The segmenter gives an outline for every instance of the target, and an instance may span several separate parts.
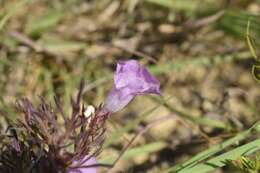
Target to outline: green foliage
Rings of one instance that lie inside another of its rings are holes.
[[[198,173],[204,173],[215,170],[216,169],[222,167],[226,165],[227,161],[235,160],[239,158],[242,155],[246,155],[251,154],[255,152],[260,150],[260,139],[253,141],[241,146],[234,149],[225,153],[215,157],[202,163],[196,165],[187,169],[184,169],[180,171],[177,172],[182,173],[187,173],[191,172]]]
[[[256,173],[258,173],[260,170],[260,157],[258,156],[254,157],[256,158],[251,158],[243,156],[242,155],[239,159],[237,164],[233,164],[241,170],[245,172]]]
[[[185,0],[146,0],[147,2],[159,5],[160,6],[170,9],[171,11],[178,10],[182,10],[186,12],[186,13],[191,15],[193,14],[194,16],[194,13],[197,7],[200,2],[199,1]]]
[[[50,29],[61,21],[64,16],[64,15],[63,11],[55,9],[52,9],[47,12],[45,16],[43,16],[39,19],[30,20],[30,22],[27,26],[26,29],[26,33],[34,37],[38,36],[45,31]]]
[[[246,32],[246,36],[247,44],[252,55],[255,59],[256,62],[259,63],[260,63],[260,60],[257,55],[255,47],[255,43],[252,37],[251,36],[249,29],[250,31],[250,21],[248,21],[247,29]],[[260,83],[260,65],[254,64],[253,63],[252,70],[252,74],[256,81]]]
[[[245,34],[247,30],[248,21],[250,20],[251,25],[250,26],[250,33],[252,38],[255,38],[255,42],[258,46],[260,44],[259,40],[260,36],[260,15],[256,14],[248,13],[248,12],[236,9],[231,9],[226,11],[225,15],[221,18],[217,24],[217,26],[227,33],[232,35],[241,39],[245,39]],[[229,24],[232,23],[232,25]]]
[[[223,154],[213,157],[216,153],[222,152],[229,147],[233,145],[238,145],[241,141],[255,133],[259,133],[260,131],[260,123],[258,122],[253,126],[249,129],[243,132],[241,132],[236,136],[222,143],[212,147],[198,154],[194,157],[180,165],[174,167],[168,170],[168,172],[174,172],[178,173],[189,172],[202,172],[200,173],[211,171],[223,166],[227,163],[229,163],[225,161],[235,160],[244,155],[245,154],[250,154],[260,149],[260,140],[258,139],[241,146],[239,146]],[[212,159],[209,158],[212,157]]]
[[[11,17],[17,13],[19,9],[20,9],[27,4],[33,1],[31,0],[22,0],[17,3],[13,3],[15,4],[11,6],[10,9],[8,9],[4,16],[1,16],[0,21],[0,31],[1,31],[6,23]]]

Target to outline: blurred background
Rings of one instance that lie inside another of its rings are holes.
[[[260,0],[104,0],[0,0],[0,107],[4,109],[15,119],[13,106],[16,100],[22,97],[27,97],[37,102],[39,94],[43,96],[52,103],[54,95],[60,96],[66,109],[70,103],[70,96],[75,94],[82,78],[86,81],[84,100],[87,105],[93,105],[97,106],[103,102],[113,85],[113,74],[118,60],[136,59],[147,66],[156,77],[160,80],[163,96],[159,98],[154,96],[138,96],[128,107],[112,116],[108,123],[107,139],[103,151],[98,160],[103,163],[112,163],[131,139],[137,135],[135,140],[127,151],[115,165],[114,172],[143,172],[156,173],[169,168],[190,158],[199,152],[234,135],[243,130],[248,128],[255,122],[260,119],[260,95],[259,84],[254,78],[251,72],[253,64],[259,63],[253,57],[246,42],[246,32],[248,21],[251,20],[250,33],[257,51],[259,51],[260,39]],[[216,172],[235,172],[234,168],[228,166]]]

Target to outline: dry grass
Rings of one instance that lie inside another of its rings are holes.
[[[251,32],[258,47],[260,42],[259,1],[231,1],[229,5],[225,0],[215,2],[203,0],[192,3],[188,0],[183,1],[177,0],[101,0],[97,1],[71,0],[58,1],[45,0],[39,1],[21,0],[0,0],[0,74],[1,107],[13,115],[12,105],[16,99],[25,95],[35,101],[38,95],[42,95],[51,101],[54,95],[62,96],[64,106],[69,105],[71,95],[75,94],[76,89],[82,77],[87,82],[84,97],[85,103],[97,105],[103,102],[112,85],[112,76],[117,60],[134,58],[147,65],[160,80],[162,85],[163,99],[167,104],[157,105],[163,102],[150,97],[138,97],[124,110],[110,118],[108,137],[108,143],[99,159],[110,163],[134,135],[141,133],[132,145],[133,149],[120,159],[113,171],[134,172],[148,172],[155,173],[187,160],[199,152],[232,136],[249,127],[260,119],[260,100],[259,83],[251,76],[251,67],[255,62],[245,42],[247,20],[252,19]],[[218,122],[222,122],[221,126],[213,125]],[[232,169],[225,168],[228,173]],[[209,119],[206,123],[202,118]],[[157,108],[147,113],[153,107]],[[117,135],[118,130],[123,133]]]

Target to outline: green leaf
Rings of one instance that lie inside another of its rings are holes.
[[[45,48],[47,50],[51,52],[60,53],[74,51],[78,51],[86,47],[86,43],[74,41],[69,41],[58,39],[45,39],[40,41],[41,46]]]
[[[145,0],[150,3],[151,3],[167,8],[171,10],[182,10],[189,14],[193,14],[195,11],[199,3],[199,1],[187,0]]]
[[[44,16],[40,18],[33,20],[27,25],[26,32],[28,34],[32,36],[36,36],[40,34],[44,31],[48,29],[49,29],[54,26],[59,22],[61,21],[61,20],[64,16],[64,14],[62,10],[52,10],[54,9],[47,11],[47,15]]]

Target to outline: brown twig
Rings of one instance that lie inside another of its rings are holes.
[[[57,58],[61,56],[56,53],[47,49],[39,43],[32,39],[26,35],[20,32],[16,31],[12,31],[10,32],[9,33],[10,37],[11,36],[19,42],[29,47],[33,50],[38,53],[42,53],[48,56]]]
[[[194,21],[195,20],[189,20],[184,24],[185,28],[194,29],[210,24],[216,21],[225,14],[225,10],[222,10],[210,16],[205,17]]]
[[[44,49],[41,45],[25,35],[24,34],[17,31],[11,31],[9,34],[18,41],[31,48],[35,51],[38,52],[42,52]]]

